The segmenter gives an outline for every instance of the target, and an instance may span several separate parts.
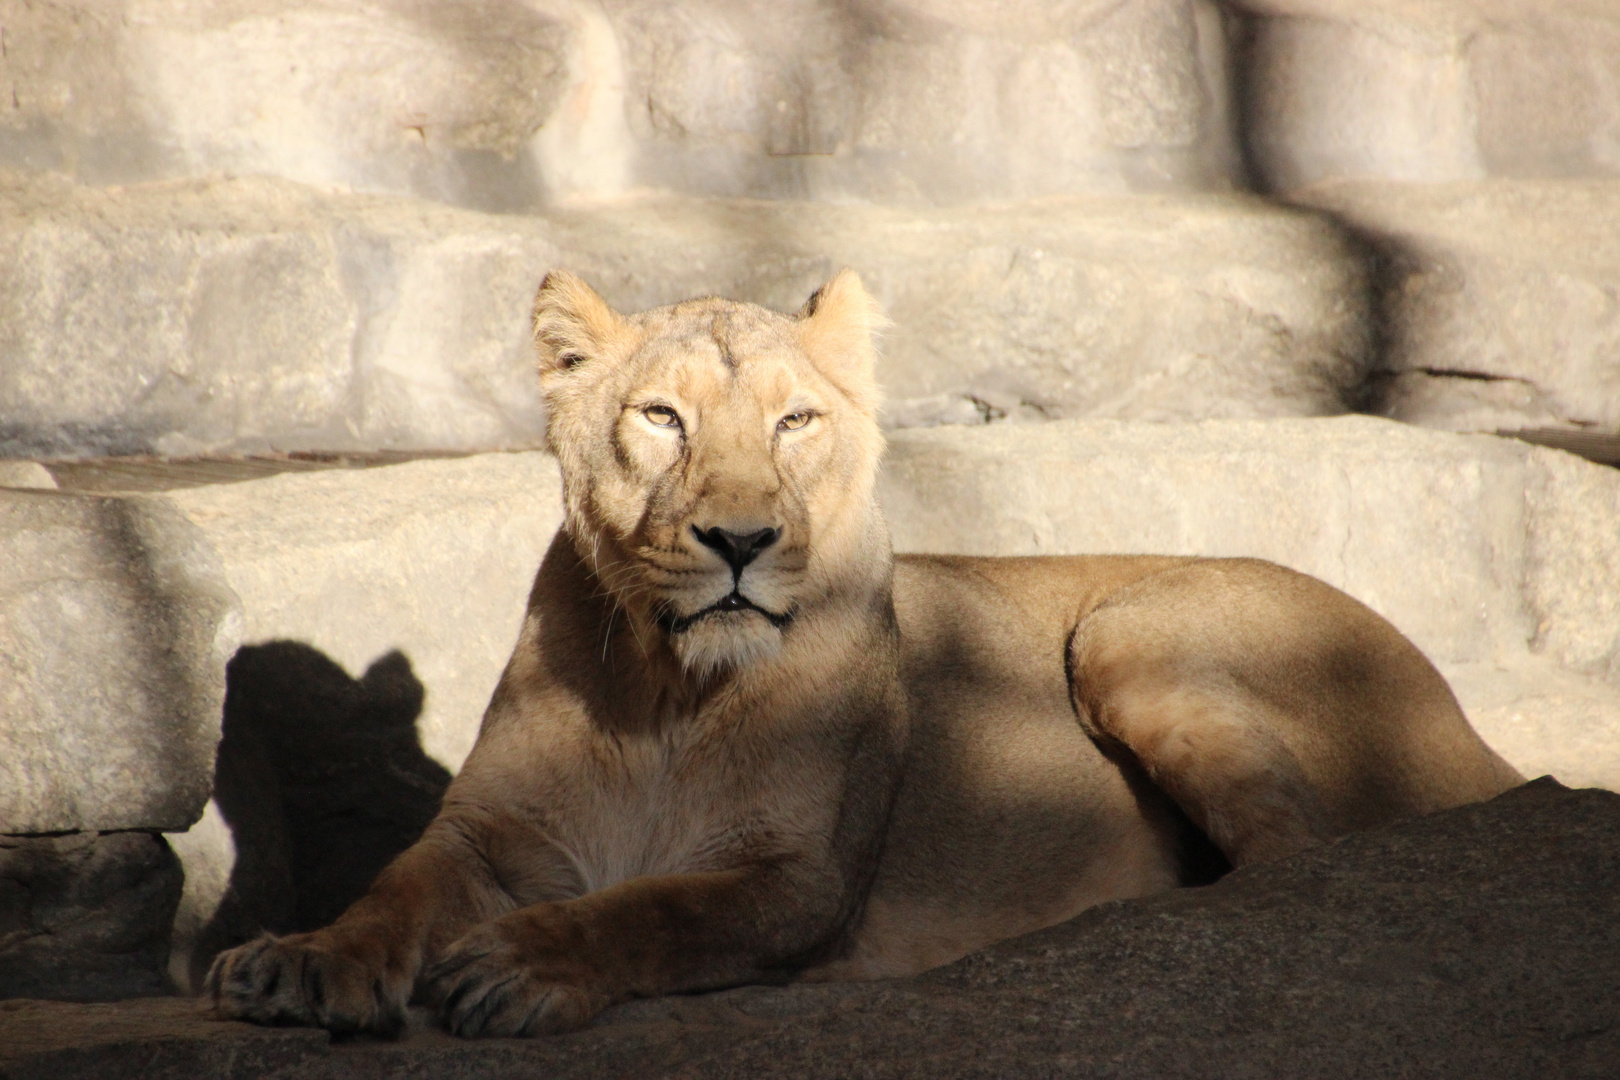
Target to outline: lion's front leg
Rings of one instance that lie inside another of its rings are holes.
[[[460,1036],[505,1036],[553,1033],[580,1028],[606,1006],[633,997],[719,988],[766,978],[808,954],[835,934],[844,907],[837,886],[774,864],[726,871],[639,878],[566,902],[533,904],[480,925],[450,945],[424,975],[430,997],[438,1002],[447,1028]]]
[[[367,893],[329,928],[279,937],[268,934],[216,957],[203,989],[220,1016],[266,1024],[294,1024],[324,1027],[335,1032],[363,1031],[394,1036],[403,1028],[407,1004],[425,958],[473,925],[508,908],[482,862],[463,843],[435,835],[432,827],[427,835],[388,866]]]

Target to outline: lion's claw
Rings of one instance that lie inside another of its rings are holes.
[[[580,1028],[609,1003],[608,996],[547,976],[538,965],[524,962],[516,945],[504,940],[501,929],[485,926],[452,945],[424,975],[432,999],[439,1003],[441,1018],[447,1030],[460,1037],[525,1036],[563,1032]]]
[[[219,1016],[265,1024],[291,1024],[323,1027],[337,1033],[365,1031],[394,1037],[404,1028],[407,987],[391,987],[389,978],[366,963],[314,935],[295,935],[279,939],[267,934],[247,944],[217,956],[205,980],[204,993],[213,1000]]]

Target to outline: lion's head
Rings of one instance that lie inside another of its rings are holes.
[[[583,281],[561,270],[546,277],[535,300],[534,331],[549,416],[548,443],[562,464],[570,534],[581,558],[646,639],[665,640],[686,669],[702,675],[751,665],[775,656],[797,622],[858,599],[888,578],[889,542],[872,492],[883,441],[878,427],[873,335],[883,318],[855,274],[845,269],[815,293],[793,317],[728,299],[704,298],[627,316],[616,313]]]

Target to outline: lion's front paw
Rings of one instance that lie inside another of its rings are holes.
[[[383,949],[341,944],[324,931],[278,938],[267,934],[247,944],[218,955],[206,979],[204,992],[213,999],[219,1016],[265,1024],[293,1024],[323,1027],[337,1033],[367,1031],[392,1036],[403,1030],[410,981],[387,976]]]
[[[580,1028],[611,1002],[611,995],[587,986],[588,972],[578,964],[556,955],[536,942],[521,922],[511,922],[510,917],[482,925],[451,945],[425,973],[428,992],[439,1007],[444,1026],[457,1036],[528,1036],[563,1032]]]

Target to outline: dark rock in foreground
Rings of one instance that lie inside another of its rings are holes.
[[[52,997],[82,1001],[106,1001],[173,992],[166,973],[172,923],[183,888],[183,870],[163,836],[142,831],[31,837],[0,835],[0,998]],[[12,1040],[0,1033],[0,1060],[4,1059]],[[0,1019],[0,1032],[9,1031],[9,1021]]]
[[[589,1031],[551,1040],[458,1042],[421,1025],[403,1042],[331,1044],[321,1032],[211,1021],[199,1004],[175,998],[90,1006],[43,1002],[0,1003],[0,1077],[445,1077],[1156,1077],[1612,1077],[1620,1043],[1620,795],[1598,790],[1569,791],[1545,779],[1485,803],[1345,839],[1281,862],[1235,872],[1215,886],[1101,906],[1060,927],[1010,942],[916,979],[889,983],[761,988],[633,1003],[614,1010]]]

